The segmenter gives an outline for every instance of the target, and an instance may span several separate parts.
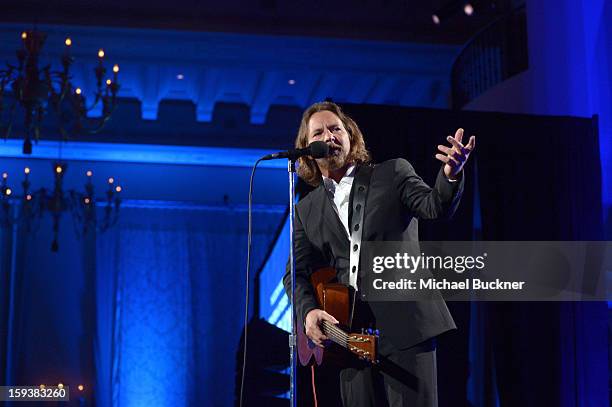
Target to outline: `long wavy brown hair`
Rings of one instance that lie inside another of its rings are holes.
[[[350,145],[350,150],[346,161],[353,164],[366,164],[370,162],[371,158],[369,153],[366,148],[363,135],[355,121],[343,112],[339,105],[329,101],[314,103],[304,112],[295,142],[295,148],[303,148],[308,146],[308,126],[310,118],[316,113],[323,111],[329,111],[335,114],[342,122],[349,135]],[[304,181],[313,186],[318,186],[322,181],[322,174],[315,160],[307,156],[299,158],[297,172]]]

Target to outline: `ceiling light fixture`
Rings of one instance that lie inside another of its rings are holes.
[[[17,65],[7,64],[7,68],[0,71],[0,133],[6,139],[11,136],[15,117],[20,117],[19,106],[23,112],[24,122],[23,131],[23,154],[32,154],[32,140],[37,142],[40,137],[42,122],[48,111],[53,111],[58,120],[59,131],[63,139],[67,139],[69,134],[74,136],[85,132],[94,133],[102,129],[116,107],[116,97],[119,87],[117,79],[118,67],[114,72],[114,80],[105,86],[103,81],[106,71],[103,64],[105,53],[102,49],[98,50],[98,65],[94,70],[97,84],[92,105],[88,106],[81,90],[73,85],[70,68],[74,61],[70,51],[74,42],[70,37],[64,40],[65,47],[61,60],[62,70],[52,71],[50,65],[39,66],[41,51],[46,39],[46,34],[35,30],[21,32],[22,47],[17,51]],[[99,103],[103,104],[101,117],[94,119],[87,118],[87,113],[96,107]]]

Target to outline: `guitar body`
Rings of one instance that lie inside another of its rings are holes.
[[[323,331],[333,342],[324,348],[317,347],[306,335],[303,326],[297,326],[297,346],[300,363],[305,366],[312,364],[321,365],[324,361],[327,363],[344,364],[347,357],[352,357],[351,353],[371,362],[376,363],[376,345],[377,335],[369,335],[353,333],[347,333],[351,326],[351,307],[353,303],[355,293],[343,284],[335,283],[336,273],[335,268],[327,267],[314,272],[311,277],[311,282],[320,308],[336,318],[339,322],[338,326],[328,327],[322,326]]]

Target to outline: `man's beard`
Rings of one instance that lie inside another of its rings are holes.
[[[316,160],[319,167],[322,169],[329,171],[333,171],[339,169],[343,167],[347,164],[348,160],[347,159],[348,157],[341,152],[338,154],[334,154],[332,151],[332,154],[325,158]]]

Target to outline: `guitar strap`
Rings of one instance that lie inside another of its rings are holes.
[[[350,219],[350,228],[349,285],[357,292],[358,290],[358,280],[360,256],[362,241],[362,237],[364,218],[366,200],[369,189],[373,167],[366,165],[361,165],[355,175],[351,193],[352,193],[351,202],[352,215]]]

